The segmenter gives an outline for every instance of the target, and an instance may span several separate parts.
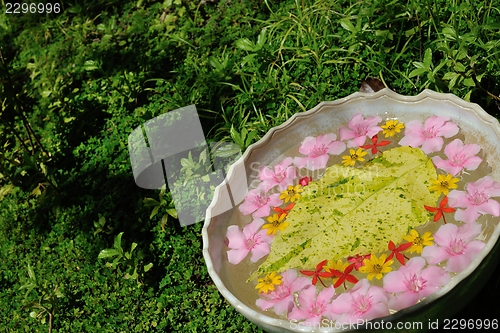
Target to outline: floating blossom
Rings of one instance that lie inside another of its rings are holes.
[[[284,200],[285,203],[290,202],[294,202],[299,198],[301,197],[301,192],[303,192],[303,189],[302,189],[300,184],[299,184],[295,186],[295,187],[291,185],[285,190],[281,193],[279,198],[283,200]]]
[[[448,198],[446,195],[441,201],[439,205],[439,207],[433,207],[425,205],[424,206],[425,209],[430,212],[435,213],[436,213],[433,219],[434,223],[435,222],[439,221],[442,216],[444,224],[446,224],[446,219],[444,213],[451,213],[456,211],[456,209],[449,207],[447,207],[448,202]]]
[[[436,245],[425,247],[422,252],[422,256],[426,259],[429,264],[438,264],[448,259],[445,270],[452,272],[460,272],[464,270],[482,249],[486,245],[482,241],[474,240],[481,232],[482,226],[476,223],[463,224],[459,227],[454,224],[450,224],[442,225],[434,235],[434,240]]]
[[[347,281],[354,284],[358,282],[358,279],[353,275],[351,273],[354,268],[354,264],[351,264],[346,267],[343,271],[335,270],[330,270],[330,272],[333,276],[337,277],[337,281],[334,284],[334,288],[338,288],[339,286],[343,284],[345,289],[347,289],[345,282]]]
[[[359,320],[369,320],[389,315],[388,303],[389,299],[387,294],[381,287],[375,286],[371,286],[367,279],[362,279],[346,293],[342,293],[335,299],[333,301],[330,308],[332,313],[331,318],[340,323],[351,323],[356,322]]]
[[[348,257],[347,261],[350,263],[354,264],[354,266],[355,270],[359,270],[360,267],[364,266],[364,259],[369,259],[371,255],[372,254],[363,255],[355,254],[357,255]]]
[[[464,169],[471,170],[476,170],[476,169],[482,161],[482,159],[476,155],[480,151],[481,147],[476,144],[465,144],[459,139],[455,139],[444,148],[444,153],[449,160],[445,160],[439,156],[434,156],[432,160],[436,167],[441,169],[449,173],[454,176]]]
[[[281,162],[275,165],[274,166],[273,170],[265,166],[261,167],[259,170],[259,177],[262,182],[260,186],[261,186],[266,193],[273,187],[278,186],[279,191],[282,191],[292,184],[297,175],[296,169],[292,166],[293,160],[291,157],[287,157]]]
[[[447,284],[450,280],[450,275],[442,268],[435,266],[429,266],[425,268],[426,262],[424,258],[420,257],[413,257],[407,262],[405,266],[402,266],[396,271],[388,273],[384,278],[383,285],[384,290],[391,293],[396,293],[395,297],[391,298],[389,302],[390,308],[398,311],[414,304],[420,299],[424,298],[437,291],[443,286]]]
[[[311,176],[307,177],[308,176],[304,177],[299,180],[299,184],[302,186],[308,186],[309,182],[313,181]]]
[[[358,148],[355,152],[354,149],[350,149],[350,155],[342,156],[343,161],[341,162],[346,166],[354,166],[357,161],[362,162],[366,159],[362,157],[368,153],[364,151],[363,152],[362,148]]]
[[[226,236],[228,240],[228,246],[230,249],[227,253],[229,262],[233,264],[239,264],[248,254],[250,251],[252,254],[249,261],[256,262],[262,258],[270,252],[270,248],[269,244],[272,242],[272,238],[266,234],[266,230],[259,230],[264,223],[262,219],[258,218],[244,227],[242,231],[235,225],[229,226],[227,232]]]
[[[367,149],[371,149],[371,152],[373,155],[378,153],[379,152],[378,147],[385,146],[391,143],[390,141],[384,140],[380,142],[378,142],[378,136],[376,133],[371,139],[372,144],[370,145],[361,145],[360,148]]]
[[[271,207],[278,206],[284,203],[279,198],[279,193],[275,193],[268,196],[262,188],[258,187],[249,191],[245,198],[245,200],[239,207],[240,212],[244,215],[248,215],[253,213],[252,217],[257,218],[263,217],[269,215]]]
[[[368,274],[367,279],[371,281],[374,277],[379,280],[384,276],[382,275],[391,271],[392,271],[391,265],[393,264],[393,260],[386,260],[387,258],[386,254],[382,254],[378,257],[372,254],[369,259],[364,259],[364,266],[359,268],[359,272]]]
[[[390,260],[391,260],[395,255],[397,260],[402,264],[400,265],[405,265],[405,259],[409,259],[407,256],[399,252],[407,250],[411,245],[412,247],[412,243],[404,243],[396,247],[394,243],[393,243],[391,239],[388,244],[388,248],[391,252],[390,255],[386,258],[386,262]]]
[[[411,229],[413,230],[410,230],[409,234],[403,237],[403,239],[413,244],[412,245],[407,251],[409,253],[421,253],[423,249],[423,246],[429,246],[433,245],[433,241],[432,243],[433,238],[431,232],[425,232],[421,237],[419,234],[415,229]]]
[[[277,275],[276,271],[269,274],[264,278],[260,278],[258,279],[258,283],[255,288],[259,290],[259,293],[264,293],[264,294],[275,290],[275,286],[277,286],[281,285],[282,281],[282,276]]]
[[[494,216],[500,216],[500,203],[497,201],[490,198],[493,197],[500,196],[500,184],[496,182],[488,176],[486,176],[475,182],[468,183],[465,191],[452,190],[449,195],[450,202],[450,206],[464,208],[466,209],[458,209],[455,215],[455,220],[470,223],[475,222],[481,214],[490,214]]]
[[[267,229],[267,234],[270,235],[274,235],[279,231],[283,231],[289,224],[289,223],[285,221],[286,215],[287,214],[272,214],[274,215],[268,217],[267,220],[269,223],[263,225],[261,229]]]
[[[314,285],[315,286],[318,280],[320,281],[322,285],[326,287],[324,283],[321,279],[322,277],[324,278],[328,278],[332,277],[331,273],[327,272],[324,272],[323,269],[327,262],[327,260],[325,260],[316,265],[315,271],[301,270],[300,269],[300,273],[307,276],[312,276],[312,285]]]
[[[458,133],[459,129],[457,125],[449,120],[451,118],[444,116],[430,116],[425,122],[423,126],[421,122],[417,120],[413,120],[407,123],[406,122],[405,136],[398,142],[402,146],[420,147],[427,154],[441,150],[444,142],[442,137],[450,138]]]
[[[329,158],[329,154],[334,155],[340,155],[346,148],[345,143],[336,140],[336,135],[332,133],[321,135],[315,138],[313,137],[306,137],[299,148],[299,152],[308,157],[295,157],[294,163],[299,169],[304,167],[310,170],[315,170],[325,168]]]
[[[328,261],[328,263],[323,267],[324,271],[332,273],[334,271],[341,273],[346,269],[349,264],[342,261],[342,259],[338,259],[336,262],[333,260]],[[339,279],[339,275],[331,274],[332,276],[332,283],[335,284]],[[337,286],[334,287],[337,288]]]
[[[393,137],[396,133],[400,133],[400,131],[404,128],[404,124],[395,119],[391,120],[386,121],[385,125],[382,125],[381,128],[383,129],[382,133],[384,134],[386,138],[389,137]]]
[[[346,147],[358,147],[365,143],[366,137],[371,138],[380,131],[383,129],[376,125],[383,120],[378,116],[370,116],[365,119],[359,112],[350,119],[348,123],[347,128],[342,126],[338,129],[340,141],[349,140]]]
[[[274,290],[266,294],[264,294],[256,301],[256,305],[264,311],[273,307],[275,313],[279,315],[290,312],[292,310],[294,303],[294,293],[298,292],[306,287],[311,285],[311,281],[305,277],[298,277],[297,270],[291,269],[282,273],[281,278],[282,276],[281,284],[277,285]]]
[[[429,190],[432,191],[438,192],[444,194],[445,196],[449,194],[449,189],[454,189],[458,187],[456,183],[460,180],[457,178],[455,178],[450,174],[446,175],[438,175],[438,179],[436,180],[432,180],[433,185],[429,187]]]
[[[279,214],[279,216],[286,215],[284,216],[288,215],[288,214],[293,207],[294,207],[295,203],[291,203],[284,208],[276,207],[272,207],[273,210]]]
[[[300,306],[296,304],[288,316],[288,320],[305,320],[306,325],[317,325],[321,322],[322,316],[330,316],[331,300],[335,293],[335,289],[332,286],[325,288],[316,295],[316,286],[311,286],[304,289],[298,294],[298,298]]]

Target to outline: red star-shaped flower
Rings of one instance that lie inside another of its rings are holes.
[[[378,142],[378,134],[376,134],[371,138],[372,144],[370,145],[365,145],[359,146],[364,149],[370,149],[371,147],[371,153],[374,154],[378,153],[378,147],[385,146],[391,143],[390,141],[386,140],[384,140],[379,143]]]
[[[273,210],[278,213],[278,216],[281,217],[284,213],[286,216],[293,207],[294,207],[295,203],[292,202],[287,206],[284,208],[276,207],[272,207]]]
[[[456,211],[456,209],[449,207],[447,207],[448,201],[448,197],[444,196],[438,207],[432,207],[425,205],[424,204],[425,209],[429,211],[430,212],[436,213],[433,220],[435,222],[439,221],[443,216],[444,225],[445,223],[446,225],[446,221],[444,213],[451,213]]]
[[[351,264],[345,268],[344,272],[341,272],[337,270],[330,270],[331,275],[334,276],[338,277],[338,280],[335,282],[334,287],[335,288],[339,287],[342,284],[344,284],[344,288],[346,288],[345,281],[355,284],[359,281],[358,280],[354,275],[350,274],[354,268],[356,264]]]
[[[406,257],[407,261],[409,258],[400,252],[405,250],[412,246],[414,244],[411,242],[404,243],[397,247],[394,244],[391,239],[388,244],[388,248],[391,252],[391,254],[389,255],[385,261],[386,262],[396,256],[396,258],[402,265],[406,265],[404,260]]]
[[[324,260],[317,265],[315,271],[300,270],[300,273],[307,276],[313,276],[312,283],[314,285],[316,285],[318,279],[325,288],[326,286],[321,279],[322,277],[325,278],[331,278],[333,275],[329,272],[322,272],[324,266],[327,262],[329,260]]]

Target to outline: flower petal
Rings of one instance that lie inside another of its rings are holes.
[[[390,308],[395,310],[398,311],[404,308],[406,308],[413,305],[417,302],[419,298],[419,294],[414,292],[408,291],[409,292],[402,293],[395,296],[390,299],[388,304]]]
[[[238,226],[234,225],[232,225],[228,227],[226,235],[227,239],[229,240],[228,247],[232,249],[237,249],[242,247],[245,246],[245,235],[241,231]]]
[[[421,146],[424,141],[424,140],[421,136],[417,134],[416,134],[411,133],[407,134],[400,140],[398,144],[402,146],[409,146],[415,148]]]
[[[433,246],[429,246],[425,247],[424,248],[421,254],[429,264],[436,264],[440,263],[445,260],[449,259],[452,255],[449,254],[447,250],[443,247],[442,247],[434,245]]]
[[[334,155],[338,155],[345,151],[346,147],[345,143],[341,141],[335,141],[330,144],[327,150],[328,153]]]
[[[274,310],[277,315],[281,315],[285,312],[287,313],[291,311],[293,307],[294,303],[294,297],[293,295],[289,295],[289,296],[277,302],[274,306]]]
[[[476,222],[480,215],[478,211],[477,206],[471,206],[466,209],[457,209],[457,210],[454,216],[455,220],[460,221],[467,223],[472,223]]]
[[[316,301],[315,303],[316,293],[316,288],[315,286],[311,286],[302,290],[298,295],[298,299],[302,309],[306,310],[310,310],[314,308]]]
[[[232,249],[227,252],[228,260],[231,263],[236,265],[237,264],[238,264],[248,255],[249,251],[246,247],[242,247],[237,249]]]
[[[310,155],[312,152],[314,148],[314,147],[317,143],[317,142],[316,138],[312,137],[306,137],[299,148],[299,152],[304,155]]]
[[[262,225],[264,225],[265,221],[261,218],[256,218],[250,223],[245,226],[242,231],[245,236],[245,239],[248,239],[252,237],[261,229]]]
[[[251,256],[250,261],[255,263],[256,262],[265,256],[270,253],[270,247],[268,243],[264,242],[261,243],[253,247],[251,251],[252,255]]]
[[[443,138],[438,136],[424,141],[422,144],[421,149],[427,154],[434,152],[440,151],[441,150],[444,143]]]

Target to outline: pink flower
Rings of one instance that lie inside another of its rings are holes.
[[[385,291],[397,294],[389,300],[389,307],[397,311],[417,303],[418,300],[428,296],[437,291],[441,287],[447,284],[450,280],[450,275],[442,268],[435,266],[429,266],[424,269],[426,262],[424,258],[420,257],[412,257],[405,265],[400,267],[398,271],[389,272],[384,278],[383,282]]]
[[[454,224],[448,224],[442,225],[434,235],[434,241],[436,245],[428,246],[424,247],[422,254],[429,264],[438,264],[448,259],[445,270],[452,272],[461,272],[466,268],[485,245],[482,241],[474,240],[481,232],[481,225],[474,223],[464,224],[459,227]]]
[[[304,289],[298,294],[298,298],[300,306],[295,305],[288,316],[288,320],[303,320],[310,325],[319,324],[323,315],[328,316],[330,315],[329,311],[331,300],[335,293],[335,289],[332,286],[325,288],[316,296],[316,287],[311,285],[311,286]]]
[[[371,256],[371,254],[363,255],[355,254],[357,255],[348,257],[347,261],[350,263],[352,263],[356,266],[354,266],[355,270],[359,270],[360,267],[364,266],[364,259],[369,259]]]
[[[450,138],[458,133],[459,129],[455,123],[449,121],[450,118],[445,116],[430,116],[425,122],[423,127],[419,120],[415,120],[411,121],[406,124],[405,135],[398,143],[402,146],[406,146],[417,147],[422,146],[421,149],[426,153],[436,152],[441,150],[444,142],[442,137]]]
[[[256,262],[262,258],[270,252],[270,247],[269,245],[272,241],[272,237],[268,236],[266,230],[260,230],[261,226],[265,223],[263,219],[258,218],[253,221],[244,227],[242,231],[235,225],[229,226],[227,232],[226,236],[228,240],[228,246],[230,249],[227,253],[229,262],[233,264],[239,264],[251,251],[252,255],[249,261]]]
[[[500,216],[500,203],[497,201],[490,198],[493,197],[500,196],[500,184],[496,182],[488,176],[486,176],[475,182],[468,183],[465,191],[452,190],[448,195],[450,207],[460,207],[466,209],[457,209],[455,216],[455,220],[471,223],[476,221],[481,214],[490,214],[494,216]]]
[[[299,152],[308,157],[295,157],[294,164],[299,168],[305,167],[310,170],[315,170],[324,168],[328,162],[329,154],[337,155],[343,152],[346,148],[344,143],[340,141],[336,141],[336,135],[332,133],[328,134],[322,134],[315,138],[313,137],[306,137],[299,149]]]
[[[367,279],[362,279],[347,292],[339,295],[332,303],[331,307],[332,317],[331,319],[335,319],[341,323],[357,322],[358,319],[367,320],[389,315],[388,303],[389,299],[387,294],[381,287],[375,286],[371,286]]]
[[[359,147],[365,143],[366,137],[371,138],[380,131],[383,129],[379,126],[376,125],[383,120],[378,116],[371,116],[365,119],[360,113],[356,113],[349,121],[348,124],[348,128],[344,127],[343,126],[339,128],[339,136],[341,141],[348,140],[347,147]]]
[[[297,176],[296,169],[292,166],[293,158],[287,157],[281,162],[275,165],[274,166],[273,170],[265,166],[260,168],[259,173],[259,177],[262,182],[260,187],[266,192],[277,185],[279,190],[279,191],[283,191],[290,185],[292,185],[294,180]]]
[[[480,151],[481,147],[476,144],[465,144],[459,139],[455,139],[444,148],[444,153],[448,158],[448,160],[444,160],[439,156],[434,156],[432,159],[435,166],[449,173],[454,176],[464,169],[471,170],[475,170],[483,160],[480,157],[474,156]]]
[[[292,310],[294,303],[294,293],[300,291],[306,287],[311,285],[310,279],[302,276],[297,278],[297,270],[291,269],[282,273],[282,284],[275,286],[275,290],[267,294],[262,295],[263,298],[261,298],[256,301],[256,305],[260,307],[264,311],[273,307],[276,314],[280,315],[285,312],[287,313]]]
[[[264,217],[270,215],[271,207],[276,207],[281,205],[283,201],[279,199],[280,194],[278,193],[272,194],[267,196],[265,192],[262,188],[258,187],[258,188],[250,190],[246,196],[244,201],[239,207],[240,212],[244,215],[248,215],[252,213],[254,218]]]

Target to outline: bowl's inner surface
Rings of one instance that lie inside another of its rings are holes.
[[[464,182],[474,181],[487,175],[500,182],[500,168],[491,168],[500,162],[500,153],[497,144],[500,140],[498,135],[486,121],[475,115],[475,111],[445,100],[428,97],[417,101],[400,102],[384,95],[378,98],[367,100],[360,98],[335,105],[323,104],[310,113],[303,114],[293,120],[291,124],[286,124],[252,147],[243,165],[237,166],[241,171],[245,168],[248,187],[231,188],[232,192],[238,192],[238,197],[243,198],[248,190],[254,188],[258,183],[258,167],[263,166],[271,166],[282,161],[286,157],[300,156],[298,149],[305,137],[337,132],[338,127],[345,126],[353,114],[360,113],[364,116],[379,115],[383,120],[396,119],[403,123],[415,119],[423,121],[432,115],[447,116],[460,127],[460,132],[451,139],[445,139],[445,144],[456,138],[460,138],[466,143],[477,143],[482,148],[478,156],[484,160],[476,171],[469,171],[463,178]],[[212,218],[208,231],[210,242],[209,250],[215,269],[224,285],[237,299],[250,308],[258,312],[263,312],[254,304],[259,296],[255,288],[255,282],[245,283],[249,276],[265,261],[265,257],[256,263],[250,262],[249,256],[236,266],[227,261],[225,235],[228,226],[236,225],[242,228],[253,220],[251,215],[243,216],[238,209],[239,202],[235,208],[221,215]],[[498,227],[500,219],[489,215],[483,215],[476,221],[484,227],[479,239],[488,244],[483,251],[487,253],[497,239],[490,240]],[[418,230],[435,232],[441,224],[430,222]],[[321,172],[313,172],[302,169],[299,178],[310,174],[315,180],[321,176]],[[341,163],[341,156],[330,156],[328,166]],[[276,315],[273,310],[264,312],[269,317],[285,319]],[[453,279],[461,280],[466,276],[462,273],[451,275]],[[453,214],[449,214],[448,223],[454,223]],[[384,150],[397,146],[398,139],[394,142]],[[441,150],[440,156],[446,158]],[[366,276],[359,274],[360,279]],[[371,284],[377,284],[374,279]]]

